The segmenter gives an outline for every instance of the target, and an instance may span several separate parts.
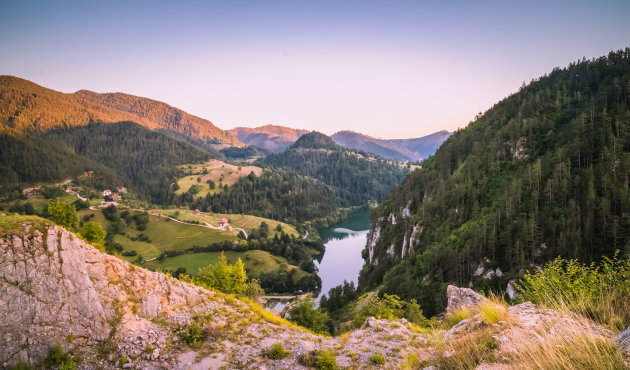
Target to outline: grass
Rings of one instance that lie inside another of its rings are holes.
[[[283,359],[289,355],[291,354],[291,352],[284,349],[282,343],[278,342],[272,345],[268,350],[268,357],[274,360],[279,360]]]
[[[23,229],[23,223],[28,221],[32,223],[35,228],[41,231],[45,228],[46,225],[52,225],[52,222],[44,219],[37,216],[13,214],[7,213],[7,216],[0,216],[0,237],[12,233],[21,232]]]
[[[187,192],[192,185],[200,185],[200,190],[194,197],[204,197],[210,193],[214,194],[223,191],[218,184],[231,186],[241,177],[249,175],[253,171],[256,176],[260,176],[263,172],[262,168],[254,166],[243,166],[233,165],[217,160],[211,160],[202,164],[189,164],[178,166],[181,169],[190,174],[177,180],[179,188],[175,193],[180,194]],[[211,189],[207,183],[208,179],[216,183],[215,189]]]
[[[268,224],[271,236],[275,234],[280,234],[276,230],[277,225],[281,226],[285,234],[300,236],[294,226],[274,220],[249,215],[233,214],[202,213],[198,215],[194,215],[192,210],[180,208],[180,209],[161,210],[160,213],[170,216],[183,221],[197,221],[202,222],[204,221],[214,226],[218,226],[219,221],[222,217],[228,219],[230,224],[234,227],[243,229],[248,233],[255,228],[259,228],[261,223],[264,221]],[[239,233],[237,229],[232,232],[235,236]]]
[[[377,352],[373,354],[372,354],[369,359],[371,363],[378,366],[380,365],[384,365],[386,362],[386,358],[381,352]]]
[[[582,264],[575,260],[564,260],[559,258],[546,264],[542,271],[525,275],[518,287],[524,299],[540,305],[560,311],[568,310],[590,318],[597,322],[605,325],[615,331],[625,330],[630,324],[630,260],[620,258],[616,255],[611,259],[604,257],[599,264]]]
[[[509,319],[507,303],[495,299],[491,299],[479,305],[479,311],[484,321],[488,324],[492,325],[496,324],[500,322],[507,322]]]
[[[562,324],[561,332],[545,330],[536,337],[535,345],[531,340],[515,344],[513,351],[509,352],[506,361],[518,369],[547,369],[551,370],[570,369],[625,369],[623,358],[619,349],[613,345],[604,337],[593,331],[589,323],[566,310],[562,315],[575,319]]]
[[[469,319],[473,317],[474,313],[469,309],[464,307],[464,308],[459,309],[451,313],[446,316],[445,321],[448,326],[448,327],[452,327],[456,325],[465,319]]]
[[[498,341],[492,337],[496,332],[496,328],[490,327],[486,327],[479,330],[469,332],[453,340],[446,342],[442,338],[438,338],[436,345],[436,358],[424,362],[421,366],[429,366],[431,365],[446,369],[473,369],[482,362],[496,362],[495,350],[499,347]]]

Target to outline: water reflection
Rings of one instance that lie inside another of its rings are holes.
[[[343,283],[344,280],[353,281],[356,285],[358,282],[358,275],[364,263],[361,253],[365,246],[369,227],[369,211],[364,211],[355,213],[339,224],[320,230],[320,234],[325,244],[326,248],[324,255],[316,260],[316,264],[319,270],[319,275],[322,280],[322,286],[321,293],[327,293],[332,288]]]

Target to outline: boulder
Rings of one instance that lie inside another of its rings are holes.
[[[447,292],[448,304],[446,309],[447,313],[451,313],[463,307],[474,307],[488,300],[487,299],[473,290],[469,288],[459,288],[450,284],[447,288]]]
[[[623,355],[626,360],[626,361],[630,361],[630,327],[628,327],[625,331],[619,334],[616,338],[616,343]]]

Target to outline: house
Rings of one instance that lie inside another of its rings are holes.
[[[232,226],[227,226],[226,230],[227,229],[228,232],[229,230],[231,232],[233,230]]]
[[[93,176],[94,175],[94,171],[90,170],[91,171],[87,171],[87,175],[89,176]]]
[[[77,195],[78,193],[70,188],[67,188],[66,191],[67,194],[73,195]]]
[[[219,225],[222,226],[226,226],[228,224],[228,220],[225,218],[221,218],[219,221]]]
[[[105,197],[110,196],[112,195],[112,191],[108,189],[107,189],[103,191],[102,195]]]
[[[111,194],[111,196],[112,200],[116,202],[121,200],[122,198],[122,196],[116,193],[115,193]]]
[[[199,209],[195,209],[193,212],[194,215],[199,215],[200,213]]]

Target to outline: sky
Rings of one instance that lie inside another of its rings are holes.
[[[67,93],[83,89],[99,92],[122,92],[159,100],[209,120],[221,128],[274,124],[332,133],[345,129],[383,138],[407,138],[423,136],[441,130],[452,131],[466,126],[478,112],[483,112],[527,82],[584,57],[591,59],[630,46],[630,0],[570,1],[432,1],[366,0],[358,1],[328,0],[244,1],[66,1],[0,0],[0,74],[24,78],[46,87]]]

